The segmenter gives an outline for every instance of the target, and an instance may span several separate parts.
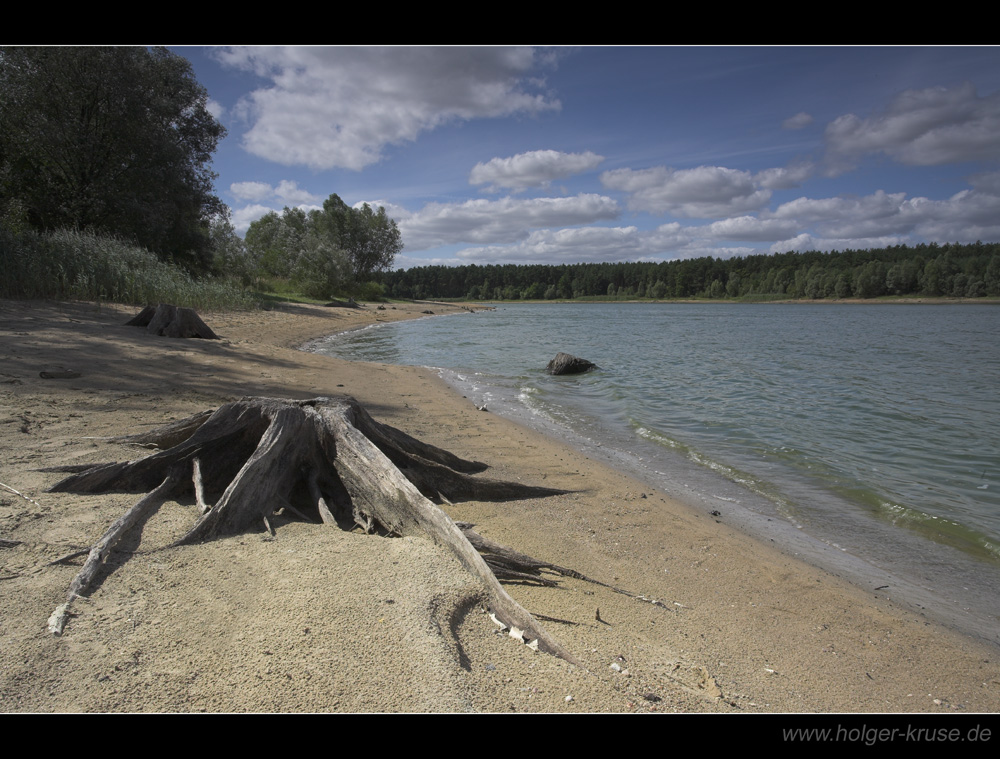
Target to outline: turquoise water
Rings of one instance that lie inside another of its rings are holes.
[[[332,337],[315,349],[353,359],[436,367],[477,404],[525,421],[624,467],[672,495],[758,533],[862,583],[888,584],[910,606],[996,641],[1000,607],[1000,447],[1000,307],[982,305],[618,304],[506,304],[494,311],[398,323]],[[544,365],[560,350],[597,362],[602,370],[572,377],[550,377]]]

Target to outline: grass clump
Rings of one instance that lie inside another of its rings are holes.
[[[103,236],[84,231],[62,230],[44,233],[0,229],[0,297],[11,299],[72,299],[116,302],[133,305],[164,303],[187,307],[214,310],[255,308],[258,304],[243,287],[228,280],[208,277],[196,279],[178,267],[162,261],[152,252],[113,237]]]

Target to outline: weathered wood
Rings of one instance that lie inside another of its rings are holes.
[[[372,419],[353,398],[345,397],[299,401],[249,397],[201,415],[143,434],[144,442],[173,442],[171,447],[136,461],[101,465],[66,478],[52,487],[54,491],[87,492],[148,489],[156,478],[183,465],[198,469],[193,479],[159,486],[172,494],[202,489],[206,495],[195,495],[200,504],[218,493],[216,502],[175,545],[187,544],[257,529],[262,523],[274,534],[268,517],[282,506],[314,515],[326,524],[359,524],[367,533],[376,528],[394,535],[425,535],[449,549],[481,583],[490,608],[503,623],[520,631],[540,649],[575,663],[575,658],[503,590],[493,570],[450,517],[428,498],[440,494],[449,499],[503,500],[554,495],[565,491],[471,477],[487,467],[480,462],[467,461]],[[509,566],[504,569],[508,577],[526,578],[513,574],[521,570]],[[290,507],[296,497],[299,509]],[[181,430],[190,434],[183,440]]]
[[[155,335],[177,338],[188,338],[219,339],[217,335],[209,328],[193,309],[175,306],[168,304],[160,304],[155,307],[147,306],[137,315],[127,322],[125,326],[134,326],[145,327],[148,332]]]
[[[199,510],[199,514],[205,514],[212,508],[210,504],[205,501],[203,480],[201,474],[200,461],[197,457],[192,460],[193,468],[192,478],[196,502]]]
[[[321,519],[324,524],[334,525],[337,524],[336,519],[328,506],[319,486],[317,473],[314,470],[310,472],[309,483],[310,492],[313,499],[316,503]]]
[[[546,562],[516,551],[482,536],[475,531],[472,523],[458,522],[456,524],[470,542],[482,556],[497,577],[516,579],[548,585],[556,583],[541,576],[542,570],[601,586],[620,594],[664,608],[669,608],[660,601],[594,579],[575,570]]]
[[[64,629],[71,605],[76,598],[88,590],[101,566],[110,552],[125,534],[140,520],[146,517],[170,496],[180,478],[176,471],[170,471],[161,484],[127,511],[124,515],[114,522],[104,535],[91,549],[84,565],[71,584],[66,602],[57,608],[49,619],[48,626],[50,632],[60,636]]]
[[[163,449],[170,448],[190,438],[193,433],[212,416],[214,410],[207,410],[146,432],[109,438],[109,442],[117,443],[132,444]]]

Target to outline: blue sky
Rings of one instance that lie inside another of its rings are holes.
[[[902,243],[1000,241],[1000,47],[581,47],[577,48],[429,47],[354,48],[344,47],[173,47],[191,63],[228,135],[215,155],[216,192],[230,206],[238,232],[271,209],[318,207],[333,192],[350,204],[382,204],[399,225],[405,248],[396,265],[630,261],[883,246]]]

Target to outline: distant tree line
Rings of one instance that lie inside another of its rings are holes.
[[[472,300],[567,299],[600,297],[622,299],[728,298],[789,299],[818,299],[871,298],[888,295],[969,297],[1000,296],[1000,243],[977,243],[967,244],[927,244],[829,252],[814,251],[756,255],[726,259],[708,257],[660,262],[593,263],[564,265],[504,265],[426,266],[386,273],[383,280],[387,295],[399,298],[466,298]]]

